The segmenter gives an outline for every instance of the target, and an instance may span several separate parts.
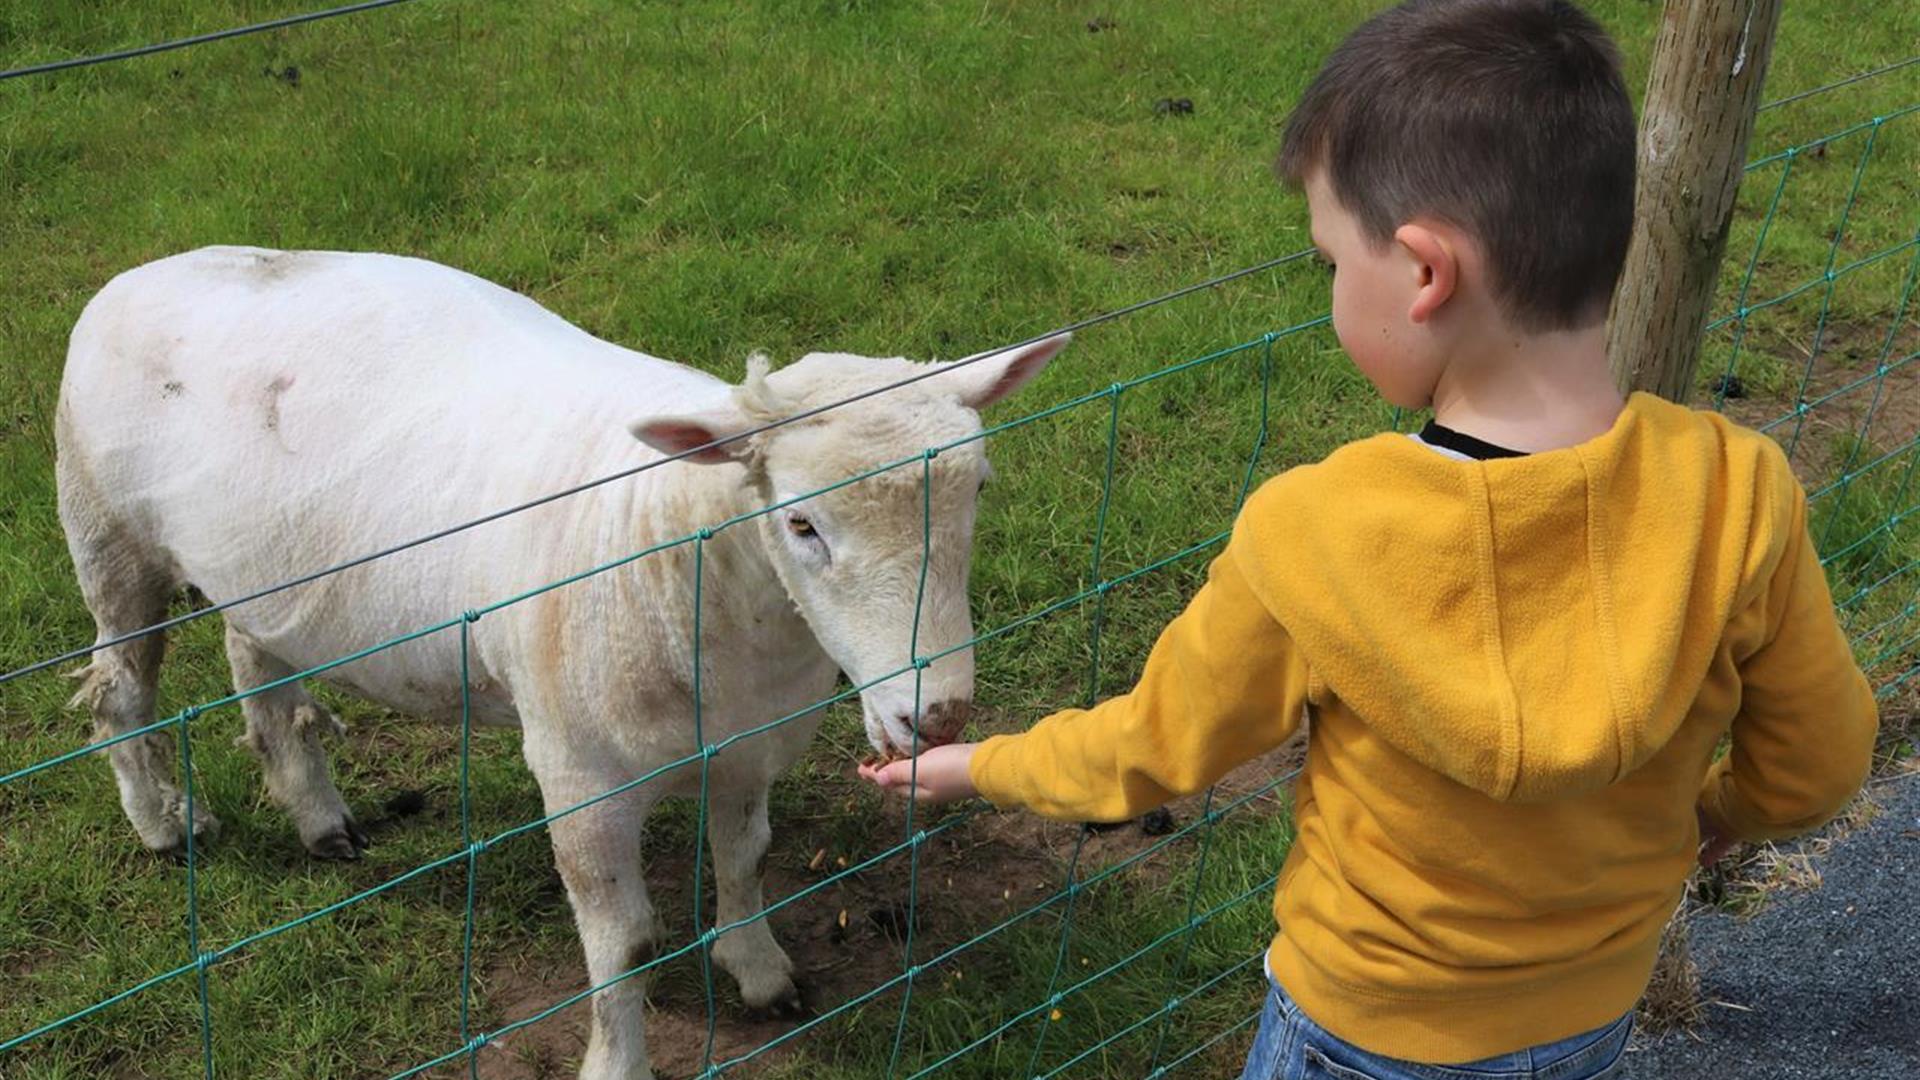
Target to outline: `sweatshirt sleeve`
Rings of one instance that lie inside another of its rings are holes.
[[[1201,791],[1234,767],[1280,745],[1298,730],[1308,688],[1307,667],[1287,633],[1254,592],[1249,541],[1242,526],[1211,565],[1208,580],[1187,607],[1160,635],[1133,690],[1086,710],[1068,710],[1051,715],[1023,734],[990,738],[971,759],[970,776],[981,794],[999,806],[1023,806],[1048,817],[1084,821],[1122,821],[1184,794]]]
[[[1877,706],[1871,687],[1856,663],[1836,615],[1826,579],[1807,528],[1805,498],[1796,485],[1788,548],[1767,595],[1770,635],[1765,645],[1741,663],[1742,705],[1731,726],[1731,750],[1710,768],[1699,800],[1704,812],[1734,838],[1751,841],[1782,838],[1814,829],[1838,813],[1865,782],[1878,728]]]

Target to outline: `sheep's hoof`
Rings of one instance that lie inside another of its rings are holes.
[[[187,847],[183,839],[179,844],[163,848],[151,849],[155,856],[176,866],[185,867],[189,862]],[[195,834],[194,855],[196,860],[203,860],[206,856],[208,842],[211,838],[208,832],[204,831]]]
[[[188,846],[183,818],[184,800],[180,809],[157,830],[159,837],[153,837],[143,833],[142,839],[155,856],[184,867],[188,862]],[[203,854],[206,847],[218,833],[220,824],[217,818],[200,806],[196,806],[194,812],[194,846],[196,858]]]
[[[787,1021],[805,1019],[810,1013],[798,986],[790,984],[786,991],[764,1005],[749,1007],[749,1012],[755,1019]]]
[[[183,839],[180,843],[163,848],[151,849],[155,856],[177,866],[186,867],[189,862],[187,845]],[[194,848],[194,856],[196,860],[205,860],[212,835],[210,829],[195,833]]]
[[[340,826],[308,842],[306,846],[310,854],[321,859],[349,861],[358,859],[363,851],[371,845],[369,836],[351,816],[346,816]]]

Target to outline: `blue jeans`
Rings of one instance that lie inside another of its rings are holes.
[[[1273,982],[1241,1080],[1600,1080],[1621,1075],[1623,1054],[1631,1027],[1632,1012],[1604,1027],[1557,1042],[1471,1063],[1447,1066],[1420,1064],[1369,1053],[1332,1035],[1305,1015],[1278,984]]]

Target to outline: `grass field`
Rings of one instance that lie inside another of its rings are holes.
[[[0,83],[0,669],[91,641],[54,512],[50,422],[67,332],[89,296],[121,269],[204,243],[396,251],[445,261],[523,291],[596,335],[732,376],[755,348],[786,359],[816,348],[932,359],[973,352],[1307,246],[1305,207],[1266,171],[1285,110],[1331,43],[1378,4],[725,2],[421,3],[94,69]],[[1721,312],[1785,297],[1709,335],[1702,385],[1731,368],[1749,392],[1728,410],[1762,424],[1804,398],[1821,404],[1777,429],[1813,487],[1842,475],[1819,520],[1864,658],[1892,677],[1913,665],[1912,441],[1920,432],[1920,319],[1897,306],[1915,264],[1920,145],[1920,66],[1763,113],[1750,157],[1806,148],[1750,175],[1732,235]],[[1185,833],[1162,846],[1130,829],[1086,839],[1075,872],[1136,860],[924,973],[904,1014],[896,992],[843,1011],[738,1071],[778,1076],[1141,1075],[1228,1029],[1258,1001],[1257,968],[1238,968],[1271,933],[1266,886],[1288,842],[1284,793],[1258,768],[1231,788],[1238,807],[1209,830],[1192,802],[1176,809]],[[385,1077],[458,1048],[466,875],[458,863],[249,948],[208,970],[212,1063],[224,1077]],[[0,1042],[187,962],[185,870],[143,853],[119,811],[107,765],[89,757],[0,788]],[[243,939],[460,849],[457,735],[328,695],[352,731],[334,753],[339,785],[379,843],[356,865],[312,863],[260,788],[231,707],[195,720],[196,789],[227,825],[196,867],[202,949]],[[903,840],[903,816],[852,782],[857,725],[836,711],[814,753],[777,787],[770,899],[822,885],[772,917],[826,1011],[902,970],[889,913],[909,880],[904,855],[856,876],[834,874]],[[1145,567],[1226,527],[1259,426],[1264,346],[1127,391],[1120,399],[1103,575]],[[1107,457],[1107,398],[998,436],[976,558],[976,621],[991,629],[1086,588]],[[1088,330],[997,422],[1317,318],[1327,302],[1319,272],[1298,262]],[[1022,626],[980,650],[982,730],[1019,727],[1048,710],[1122,687],[1205,563],[1197,553],[1109,593],[1097,669],[1084,604]],[[490,849],[480,863],[474,946],[476,1031],[530,1015],[584,987],[576,940],[543,832]],[[951,823],[922,854],[914,963],[974,937],[1063,888],[1077,831],[983,814]],[[190,973],[0,1055],[1,1077],[203,1076],[199,998]],[[1262,476],[1394,422],[1319,327],[1274,342]],[[0,67],[146,42],[285,13],[287,5],[222,0],[38,4],[0,3]],[[1788,5],[1768,86],[1773,98],[1903,58],[1920,38],[1920,8],[1849,0]],[[83,744],[89,725],[63,703],[72,686],[48,673],[0,685],[0,775]],[[511,733],[476,733],[470,783],[476,836],[539,817],[540,800]],[[686,958],[657,980],[651,1036],[662,1075],[693,1075],[706,1055],[707,1015],[698,959]],[[580,1004],[480,1052],[482,1076],[567,1076],[587,1008]],[[692,808],[661,812],[646,838],[657,898],[678,942],[691,934]],[[228,692],[215,619],[175,635],[162,714]],[[1592,5],[1620,39],[1639,87],[1660,6],[1645,0]],[[723,1061],[792,1029],[744,1017],[722,979],[714,1034]],[[1189,1060],[1190,1075],[1219,1075],[1245,1049],[1238,1033]],[[1050,1009],[1050,994],[1117,965],[1116,971]],[[1154,1010],[1219,977],[1169,1015],[1164,1036]],[[1771,219],[1743,301],[1747,261]],[[1190,938],[1174,932],[1218,908]],[[1190,116],[1154,107],[1185,97]]]

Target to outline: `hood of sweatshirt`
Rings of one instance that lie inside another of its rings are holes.
[[[1312,670],[1313,698],[1330,691],[1399,750],[1456,781],[1498,800],[1539,801],[1613,784],[1654,755],[1685,720],[1732,615],[1756,598],[1782,557],[1796,511],[1779,492],[1792,492],[1786,460],[1776,443],[1711,415],[1636,393],[1608,432],[1577,446],[1510,459],[1460,462],[1400,434],[1377,435],[1273,480],[1256,497],[1270,506],[1245,518],[1259,531],[1256,590],[1283,622]]]

